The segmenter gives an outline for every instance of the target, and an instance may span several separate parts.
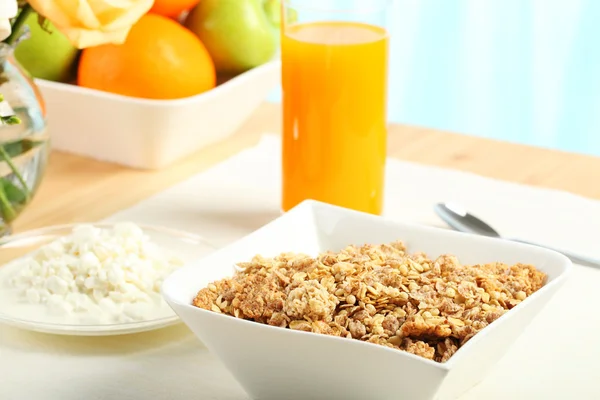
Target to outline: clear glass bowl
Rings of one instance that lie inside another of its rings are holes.
[[[90,336],[104,336],[133,333],[157,329],[178,323],[180,320],[174,312],[168,316],[150,320],[110,324],[97,324],[93,325],[52,323],[34,318],[24,318],[19,315],[18,308],[13,302],[4,300],[16,294],[16,290],[9,287],[6,281],[16,267],[11,262],[21,257],[25,257],[42,246],[62,236],[70,235],[74,227],[82,224],[69,224],[48,227],[29,231],[5,237],[0,240],[0,322],[19,328],[41,332],[67,335]],[[162,227],[136,224],[149,236],[150,240],[179,258],[186,264],[197,261],[217,249],[203,238],[195,234]],[[107,229],[114,227],[116,223],[91,223],[86,225]]]

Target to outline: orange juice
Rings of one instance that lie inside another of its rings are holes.
[[[381,214],[383,199],[387,131],[386,124],[386,99],[388,36],[384,28],[361,23],[336,21],[295,24],[287,27],[282,35],[283,140],[282,208],[285,212],[305,199],[312,199],[375,214]]]

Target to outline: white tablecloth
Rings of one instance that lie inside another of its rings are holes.
[[[0,400],[143,400],[192,399],[245,400],[249,399],[228,372],[183,325],[147,333],[107,338],[64,337],[28,332],[0,326]],[[385,215],[396,219],[443,226],[432,211],[432,204],[441,201],[456,201],[484,218],[504,234],[530,239],[600,257],[600,202],[561,192],[545,190],[496,181],[465,173],[391,160],[388,165]],[[600,347],[597,338],[600,327],[599,299],[600,271],[577,266],[569,280],[548,306],[531,324],[493,371],[482,383],[463,396],[460,400],[551,399],[600,399]],[[210,169],[109,218],[164,225],[202,234],[217,245],[223,245],[255,229],[279,215],[280,172],[279,167],[279,140],[273,136],[265,136],[259,144]]]

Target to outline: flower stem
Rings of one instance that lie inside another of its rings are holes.
[[[11,33],[8,38],[3,41],[9,45],[15,44],[14,43],[20,35],[24,24],[28,16],[33,10],[33,9],[29,4],[25,4],[22,8],[17,17],[15,18],[11,28]]]
[[[22,186],[23,193],[25,196],[26,200],[29,200],[31,196],[29,189],[24,179],[19,171],[12,161],[12,159],[5,149],[4,146],[0,145],[0,155],[9,166],[11,170],[20,182]]]

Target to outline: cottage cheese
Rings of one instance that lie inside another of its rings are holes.
[[[164,278],[176,268],[184,264],[181,260],[171,257],[145,234],[139,226],[131,223],[118,223],[111,229],[82,225],[75,228],[70,235],[58,239],[40,248],[29,257],[18,260],[8,281],[9,285],[17,290],[21,301],[45,310],[48,315],[70,322],[101,324],[141,321],[156,318],[156,309],[169,309],[160,294],[160,287]]]

